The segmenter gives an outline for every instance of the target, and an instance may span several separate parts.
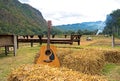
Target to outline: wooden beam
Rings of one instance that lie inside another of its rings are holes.
[[[14,56],[16,56],[17,52],[17,36],[15,34],[13,38],[14,38]]]

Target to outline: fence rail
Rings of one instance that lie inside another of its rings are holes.
[[[72,46],[73,42],[78,42],[78,45],[80,45],[80,41],[81,35],[71,35],[70,38],[50,38],[50,43],[59,44],[71,44]],[[43,43],[47,43],[47,38],[43,38],[42,36],[38,36],[38,38],[34,38],[34,36],[30,36],[30,39],[28,35],[26,39],[25,37],[23,38],[19,38],[18,36],[18,45],[21,41],[21,43],[31,43],[31,48],[33,45],[33,43],[38,43],[42,44]]]

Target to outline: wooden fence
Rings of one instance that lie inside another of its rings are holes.
[[[47,38],[44,37],[40,35],[37,35],[39,36],[34,38],[34,36],[30,36],[26,35],[28,36],[19,36],[18,39],[18,45],[21,41],[21,43],[31,43],[31,48],[33,45],[33,43],[38,43],[42,44],[43,43],[47,43]],[[80,45],[80,41],[81,35],[71,35],[70,38],[50,38],[50,43],[57,44],[71,44],[72,46],[73,42],[77,42],[78,44],[79,45]]]
[[[23,36],[9,35],[0,35],[0,47],[4,47],[5,49],[5,54],[7,55],[9,51],[9,47],[13,47],[14,48],[13,52],[14,50],[14,56],[15,56],[17,52],[17,48],[19,47],[19,43],[31,43],[31,47],[33,47],[33,43],[38,43],[42,44],[43,43],[47,43],[47,38],[40,35],[39,35],[36,37],[35,37],[32,35]],[[79,45],[80,45],[80,41],[81,35],[71,35],[70,38],[67,38],[65,34],[65,38],[53,38],[55,37],[50,38],[50,43],[57,44],[71,44],[72,46],[73,42],[77,42],[78,44]]]

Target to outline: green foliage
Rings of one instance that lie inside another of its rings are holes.
[[[82,35],[83,33],[83,31],[79,29],[76,33]]]
[[[57,35],[55,34],[60,35],[64,32],[63,31],[57,28],[53,27],[52,26],[51,33],[53,35]]]
[[[111,34],[113,34],[117,37],[119,37],[120,33],[119,30],[120,32],[120,9],[118,9],[112,12],[112,13],[107,16],[106,22],[106,26],[103,32],[105,34],[113,35]]]
[[[102,71],[104,75],[105,74],[109,74],[111,70],[112,71],[116,66],[116,64],[111,64],[109,63],[105,65]]]
[[[16,34],[20,35],[31,34],[39,34],[43,31],[41,30],[45,30],[47,29],[47,25],[45,19],[43,18],[41,13],[37,10],[26,4],[22,4],[17,0],[1,0],[0,3],[0,27],[1,31],[0,29],[0,34]]]
[[[71,30],[65,31],[55,28],[54,27],[51,31],[52,36],[53,35],[56,34],[54,35],[58,34],[59,35],[64,35],[62,34],[67,35],[75,34],[84,35],[95,35],[97,32],[97,30],[93,31],[85,30],[80,30],[80,29],[77,31]],[[45,32],[44,30],[44,35],[46,33],[47,35],[47,31]]]

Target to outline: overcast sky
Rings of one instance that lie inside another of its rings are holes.
[[[106,15],[111,13],[112,11],[120,8],[120,0],[18,0],[22,2],[22,3],[26,3],[37,9],[42,13],[43,17],[47,20],[52,20],[52,24],[55,25],[67,24],[78,23],[92,21],[100,21],[98,20],[104,21],[106,19]]]

